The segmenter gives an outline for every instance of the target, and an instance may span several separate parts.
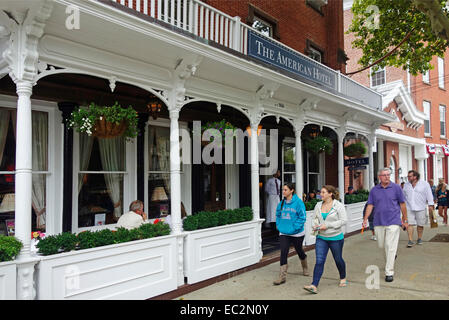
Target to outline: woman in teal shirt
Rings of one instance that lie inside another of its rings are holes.
[[[317,203],[314,210],[314,215],[312,221],[313,233],[316,237],[315,252],[316,250],[316,262],[313,275],[313,281],[311,285],[303,287],[304,289],[312,293],[317,293],[317,288],[321,277],[323,273],[326,259],[329,249],[330,249],[338,269],[340,276],[340,281],[339,286],[343,287],[347,285],[346,276],[346,266],[342,256],[344,240],[343,226],[346,224],[347,218],[345,208],[343,204],[337,200],[339,196],[337,189],[329,185],[324,185],[321,191],[322,202]]]

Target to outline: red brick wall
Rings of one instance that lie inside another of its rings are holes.
[[[417,130],[410,128],[407,127],[407,122],[404,120],[402,120],[403,114],[398,108],[396,101],[392,101],[384,110],[390,113],[393,109],[394,110],[401,123],[404,125],[404,130],[397,130],[396,133],[416,138],[420,138],[424,135]],[[382,125],[378,128],[391,132],[392,131],[389,127]]]
[[[249,13],[249,4],[251,4],[260,10],[277,20],[280,39],[278,40],[288,46],[302,53],[305,53],[306,45],[306,40],[308,39],[324,50],[324,64],[334,69],[339,69],[343,71],[344,64],[337,63],[337,52],[338,48],[344,49],[343,18],[343,0],[332,0],[326,5],[322,7],[322,14],[306,4],[306,0],[253,0],[249,1],[245,0],[207,0],[206,3],[232,16],[240,16],[242,22],[246,24]]]

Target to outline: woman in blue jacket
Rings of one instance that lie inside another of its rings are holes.
[[[278,205],[276,211],[276,226],[280,233],[280,247],[281,251],[280,264],[280,271],[279,278],[272,283],[275,285],[285,283],[286,279],[288,265],[287,264],[287,260],[290,244],[293,244],[300,259],[303,270],[303,274],[307,276],[309,275],[307,265],[307,257],[302,246],[305,234],[304,229],[304,225],[306,221],[306,212],[304,203],[294,192],[294,187],[292,183],[288,183],[283,186],[283,194],[284,198]]]

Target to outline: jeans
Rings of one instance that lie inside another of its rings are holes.
[[[316,263],[314,269],[313,280],[312,284],[317,287],[323,273],[325,263],[329,249],[331,250],[334,259],[340,275],[340,279],[346,279],[346,267],[342,255],[344,240],[340,240],[334,241],[331,240],[327,241],[317,237],[315,246],[316,256]]]
[[[283,235],[280,235],[280,247],[281,251],[280,264],[281,266],[287,264],[287,259],[290,245],[292,242],[298,255],[300,259],[301,260],[303,260],[307,257],[303,249],[302,245],[304,238],[304,236],[299,237],[295,237]]]

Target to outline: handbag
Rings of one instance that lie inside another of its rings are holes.
[[[434,210],[429,210],[429,214],[430,224],[431,228],[437,228],[438,226],[437,220],[435,214]]]

